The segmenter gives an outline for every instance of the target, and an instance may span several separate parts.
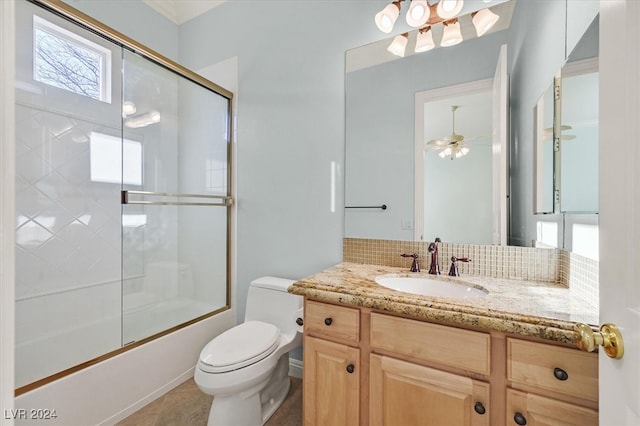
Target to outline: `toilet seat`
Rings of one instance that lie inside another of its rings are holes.
[[[280,331],[275,325],[258,321],[247,321],[224,332],[209,342],[201,352],[200,356],[199,369],[209,373],[222,373],[237,370],[260,361],[275,351],[280,341]]]

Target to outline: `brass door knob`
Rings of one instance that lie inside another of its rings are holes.
[[[623,337],[618,327],[610,323],[604,324],[600,327],[600,331],[595,331],[589,326],[583,323],[579,323],[574,326],[575,331],[579,334],[579,339],[576,345],[581,349],[590,352],[594,351],[598,346],[602,346],[607,356],[616,359],[622,359],[624,351]]]

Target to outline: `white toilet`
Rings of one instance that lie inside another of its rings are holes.
[[[284,400],[289,390],[290,382],[288,375],[289,363],[289,351],[302,345],[301,327],[296,323],[296,317],[302,317],[303,298],[287,292],[288,287],[295,281],[273,277],[261,277],[252,282],[248,292],[244,322],[228,330],[211,340],[201,352],[194,379],[201,391],[214,397],[208,420],[208,426],[261,426],[267,421]]]

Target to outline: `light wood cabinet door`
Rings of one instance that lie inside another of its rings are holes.
[[[489,384],[480,381],[389,357],[372,354],[370,360],[370,425],[410,425],[414,426],[425,425],[489,425],[489,393]]]
[[[598,424],[598,412],[592,409],[568,403],[555,400],[534,394],[525,392],[508,389],[507,394],[506,425],[548,426],[570,426],[577,425],[586,426]]]
[[[308,336],[304,337],[304,378],[303,382],[304,424],[308,426],[316,425],[321,426],[353,426],[359,424],[360,373],[359,368],[360,350],[356,348]]]

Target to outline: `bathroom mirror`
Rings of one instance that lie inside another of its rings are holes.
[[[535,184],[534,199],[534,213],[541,214],[550,214],[554,212],[554,140],[553,136],[554,114],[554,82],[553,80],[538,101],[534,109],[534,142],[535,146],[534,157],[534,180]]]
[[[539,188],[533,180],[532,162],[534,157],[533,116],[535,103],[551,85],[555,73],[563,64],[589,26],[598,10],[590,17],[583,17],[582,2],[554,2],[547,8],[541,10],[526,2],[515,2],[513,19],[520,8],[526,9],[518,15],[518,25],[478,38],[467,40],[452,48],[442,48],[393,60],[368,63],[362,57],[362,48],[373,48],[373,44],[346,51],[345,99],[346,103],[345,206],[345,237],[402,240],[414,240],[416,227],[413,211],[417,191],[414,176],[415,145],[411,143],[416,131],[413,119],[415,108],[414,98],[417,92],[486,79],[493,78],[500,45],[509,44],[509,68],[516,62],[518,72],[510,76],[511,88],[510,103],[511,125],[510,184],[517,192],[517,202],[511,197],[510,204],[512,225],[509,232],[510,244],[529,245],[535,240],[536,220],[532,213],[553,213],[553,187],[547,184],[547,192],[539,196],[540,202],[533,203]],[[541,159],[536,169],[544,168],[550,181],[554,166]],[[431,206],[444,215],[450,212],[448,204],[437,201]],[[524,25],[532,15],[536,15],[537,25]],[[523,31],[535,31],[536,36],[528,37]],[[564,233],[563,226],[558,224],[559,233]],[[444,186],[446,177],[439,177]]]
[[[345,237],[410,240],[422,237],[420,221],[427,217],[418,214],[416,208],[425,196],[419,186],[415,162],[423,153],[417,151],[415,140],[419,131],[416,123],[417,93],[468,83],[494,79],[501,47],[507,43],[507,30],[516,2],[510,1],[492,6],[492,10],[499,14],[502,27],[482,37],[466,37],[464,42],[452,48],[437,48],[423,54],[411,54],[395,60],[380,59],[384,55],[374,57],[378,42],[348,51],[345,83],[346,95],[345,233]],[[428,199],[424,204],[424,211],[432,215],[428,225],[453,221],[461,207],[436,196]],[[445,188],[447,180],[452,180],[453,176],[438,174],[435,167],[425,171],[424,178],[434,188]],[[447,106],[437,120],[441,122],[434,131],[443,137],[451,133],[451,111]],[[489,166],[487,185],[482,186],[486,192],[477,196],[492,208],[492,172]],[[492,109],[490,101],[488,114],[482,114],[489,121],[482,132],[487,144],[492,138]],[[442,235],[444,241],[469,242],[469,238],[462,233]],[[449,189],[453,199],[460,198],[461,187],[456,184]],[[474,221],[463,221],[457,230],[478,224]],[[482,223],[491,227],[492,215],[490,211]],[[484,243],[491,244],[493,231],[489,229],[487,239]],[[454,165],[470,165],[469,158]],[[473,179],[474,171],[467,168],[466,175]],[[463,116],[469,110],[460,109]],[[456,173],[450,167],[447,173]],[[429,235],[437,231],[431,228]],[[426,202],[433,203],[427,208]],[[491,93],[491,84],[487,90]]]
[[[534,136],[535,146],[534,169],[535,179],[534,212],[538,214],[567,213],[597,213],[598,207],[598,42],[599,21],[596,17],[571,53],[565,65],[556,75],[554,80],[535,105],[534,112]]]
[[[556,128],[559,133],[559,161],[560,175],[558,184],[559,194],[559,208],[561,213],[598,213],[598,203],[599,101],[598,78],[598,53],[599,21],[597,17],[593,22],[575,47],[561,71],[560,90],[560,112],[555,117],[561,121]]]

